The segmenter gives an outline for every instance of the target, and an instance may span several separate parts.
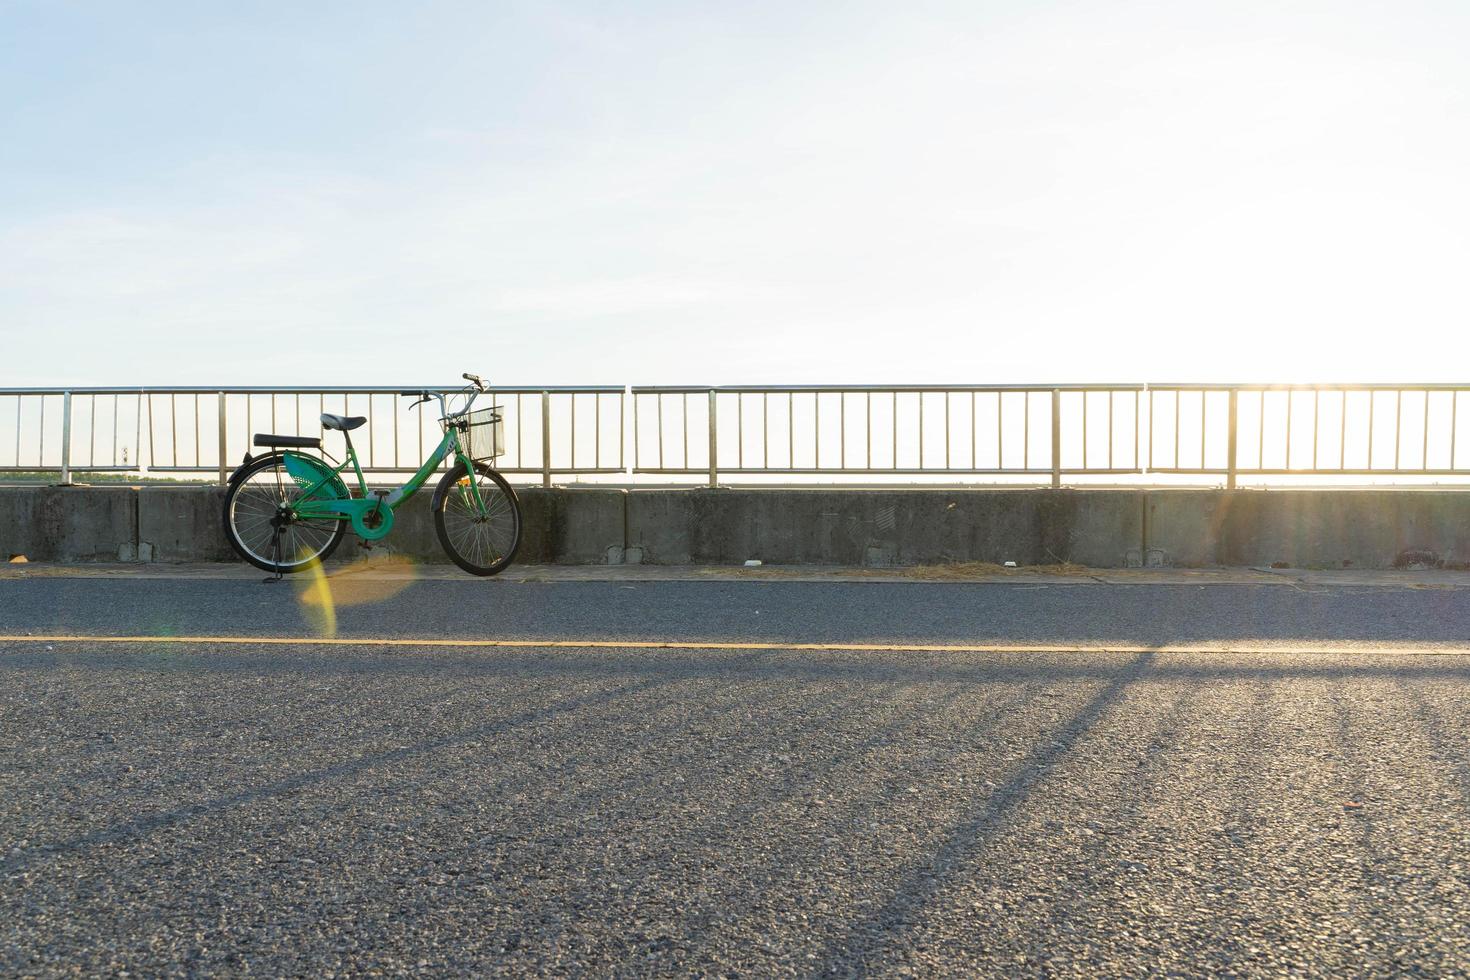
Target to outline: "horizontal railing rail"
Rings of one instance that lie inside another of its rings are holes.
[[[507,448],[497,467],[550,485],[555,476],[696,477],[712,486],[729,477],[816,479],[847,476],[919,483],[945,477],[1059,485],[1068,480],[1123,482],[1149,473],[1186,480],[1217,479],[1225,485],[1283,477],[1399,479],[1470,478],[1470,447],[1460,452],[1459,416],[1469,384],[1239,384],[1153,383],[1108,385],[500,386],[479,402],[502,406]],[[435,412],[411,411],[403,390],[459,391],[435,386],[267,387],[0,387],[0,445],[0,472],[57,473],[64,484],[76,473],[196,474],[224,479],[249,450],[254,432],[323,436],[320,413],[363,415],[369,422],[352,436],[367,473],[412,473],[440,437]]]
[[[252,447],[254,432],[324,437],[320,414],[365,415],[367,425],[352,435],[365,472],[379,474],[414,472],[441,438],[437,414],[402,397],[402,391],[430,391],[458,397],[461,388],[407,385],[387,387],[146,387],[0,388],[0,421],[8,409],[14,420],[13,452],[8,460],[0,448],[0,472],[56,471],[64,484],[77,472],[216,474],[220,483]],[[499,405],[504,419],[507,451],[496,467],[510,474],[537,474],[548,487],[554,474],[615,474],[624,472],[625,387],[495,386],[481,396],[478,405]]]

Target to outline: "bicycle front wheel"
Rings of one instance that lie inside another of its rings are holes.
[[[521,534],[521,519],[517,495],[507,481],[486,464],[476,463],[472,489],[471,476],[461,461],[442,478],[434,498],[434,524],[442,547],[454,563],[471,574],[482,576],[495,575],[510,564],[519,546]]]

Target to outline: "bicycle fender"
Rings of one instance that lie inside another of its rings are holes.
[[[446,486],[441,477],[441,481],[436,487],[433,495],[431,499],[431,513],[440,510],[444,502],[445,496],[450,488],[454,486],[459,486],[457,482]],[[462,469],[463,463],[457,463],[455,469]],[[465,474],[461,479],[467,478],[468,474]]]
[[[256,459],[247,450],[242,461],[230,474],[226,482],[226,486],[231,488],[242,479],[246,471]]]
[[[350,493],[338,474],[323,461],[315,457],[289,452],[280,453],[284,467],[293,480],[303,489],[325,478],[331,478],[318,492],[319,498],[324,498],[328,495],[340,498],[351,498]]]

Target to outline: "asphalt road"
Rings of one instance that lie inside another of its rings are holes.
[[[1468,644],[1470,591],[1380,588],[758,583],[334,583],[332,617],[301,587],[240,580],[41,578],[0,581],[0,634],[301,636],[300,645],[149,644],[0,640],[0,974],[429,974],[830,975],[925,973],[1446,974],[1470,971],[1470,655],[1374,653],[1375,645]],[[1025,653],[723,649],[722,640],[786,642],[1128,643],[1128,653]],[[700,650],[381,646],[371,639],[465,636],[547,639],[700,640]],[[1148,648],[1196,641],[1225,642],[1243,652],[1202,654]],[[1334,653],[1262,653],[1259,645],[1285,641]],[[362,644],[312,645],[327,630]]]

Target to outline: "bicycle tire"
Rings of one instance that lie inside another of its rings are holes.
[[[469,476],[461,461],[441,479],[433,499],[434,524],[441,546],[453,562],[465,571],[478,576],[495,575],[509,566],[519,548],[522,526],[518,498],[513,488],[500,474],[484,463],[475,463],[476,473],[490,481],[480,486],[481,498],[491,497],[487,504],[488,515],[476,515],[465,506],[456,491],[460,483]],[[509,531],[498,533],[496,527],[506,527]],[[485,528],[482,532],[468,529],[473,527]],[[446,526],[449,521],[455,522],[455,527]]]
[[[275,562],[272,547],[266,544],[273,532],[264,530],[259,522],[282,501],[299,496],[300,488],[283,470],[281,453],[273,453],[255,459],[233,476],[223,503],[222,519],[225,535],[233,550],[251,565],[271,573],[289,574],[310,569],[328,558],[340,544],[346,532],[348,522],[340,519],[288,523],[280,545],[282,554],[296,554],[297,561]],[[254,480],[267,470],[274,470],[275,479],[260,481]],[[244,527],[248,510],[254,523]]]

